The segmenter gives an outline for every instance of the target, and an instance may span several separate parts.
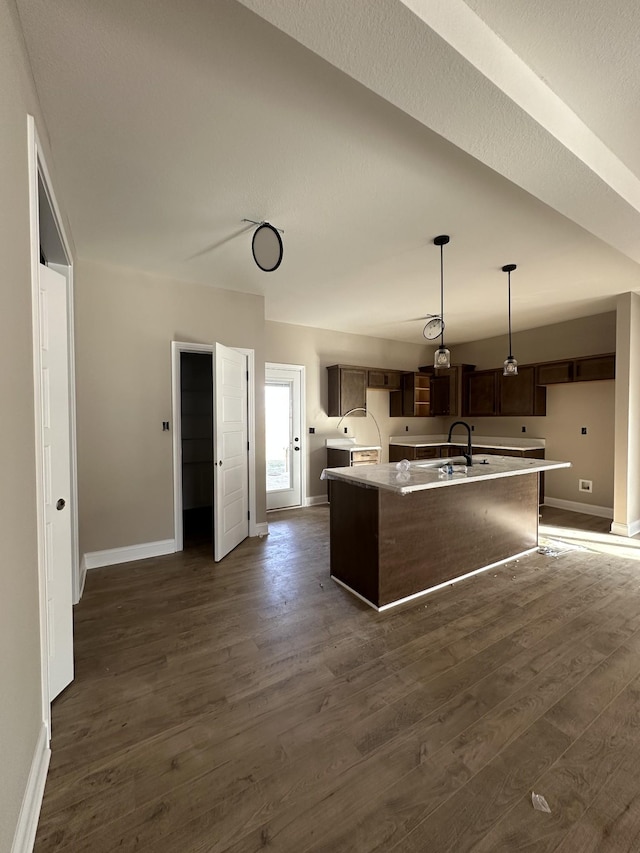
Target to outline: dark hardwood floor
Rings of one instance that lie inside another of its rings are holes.
[[[53,705],[52,758],[35,850],[62,853],[141,851],[148,853],[251,853],[259,851],[358,853],[558,851],[568,853],[640,851],[640,797],[637,778],[640,749],[640,562],[585,550],[569,550],[556,557],[537,553],[379,615],[332,582],[328,573],[328,508],[321,506],[271,515],[270,536],[246,541],[218,565],[212,563],[207,549],[91,571],[75,615],[76,680]],[[532,809],[532,790],[547,798],[551,815]]]

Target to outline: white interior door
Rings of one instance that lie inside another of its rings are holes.
[[[301,406],[301,380],[302,368],[297,366],[268,364],[265,369],[265,416],[267,510],[302,506],[302,460],[303,456]]]
[[[45,527],[44,555],[47,607],[49,701],[56,697],[73,679],[72,554],[72,533],[70,503],[71,489],[70,462],[70,443],[66,284],[65,277],[41,264],[39,268],[41,374],[42,406],[44,517]]]
[[[247,362],[244,353],[215,343],[214,407],[214,560],[219,561],[248,536],[249,527],[248,514]]]

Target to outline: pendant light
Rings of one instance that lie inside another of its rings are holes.
[[[511,315],[511,301],[510,278],[511,272],[517,268],[516,264],[507,264],[502,267],[502,271],[508,273],[508,324],[509,346],[509,354],[507,358],[504,362],[503,371],[503,376],[514,376],[518,374],[518,367],[517,362],[512,353]]]
[[[449,235],[440,235],[433,239],[433,244],[440,247],[440,284],[441,306],[440,317],[442,325],[440,335],[440,347],[435,351],[434,358],[434,368],[450,368],[450,350],[444,346],[444,323],[443,300],[443,247],[451,241]]]

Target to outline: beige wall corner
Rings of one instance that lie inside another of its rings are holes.
[[[264,404],[264,298],[165,278],[120,267],[80,261],[76,269],[76,347],[80,552],[86,553],[166,540],[174,537],[172,432],[162,432],[162,421],[171,420],[171,340],[255,349],[256,379],[256,471],[257,523],[265,521]]]
[[[0,160],[2,172],[2,190],[0,194],[0,252],[2,259],[2,283],[0,287],[0,392],[1,396],[0,437],[1,459],[0,494],[3,510],[0,525],[2,592],[0,596],[0,821],[0,851],[10,851],[15,839],[27,837],[32,826],[26,827],[24,821],[37,819],[39,792],[29,795],[29,781],[38,744],[43,742],[43,701],[41,683],[35,470],[34,391],[32,345],[31,284],[27,115],[33,115],[50,168],[55,160],[46,146],[47,135],[33,84],[14,0],[0,0]]]
[[[625,293],[618,298],[617,315],[615,419],[615,471],[614,518],[611,532],[631,536],[640,532],[640,422],[640,295],[633,293]]]

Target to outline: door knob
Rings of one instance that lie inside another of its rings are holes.
[[[60,498],[57,502],[56,504],[56,508],[58,511],[63,510],[66,504],[64,499]]]
[[[223,462],[221,459],[218,463],[219,466],[222,466]]]

